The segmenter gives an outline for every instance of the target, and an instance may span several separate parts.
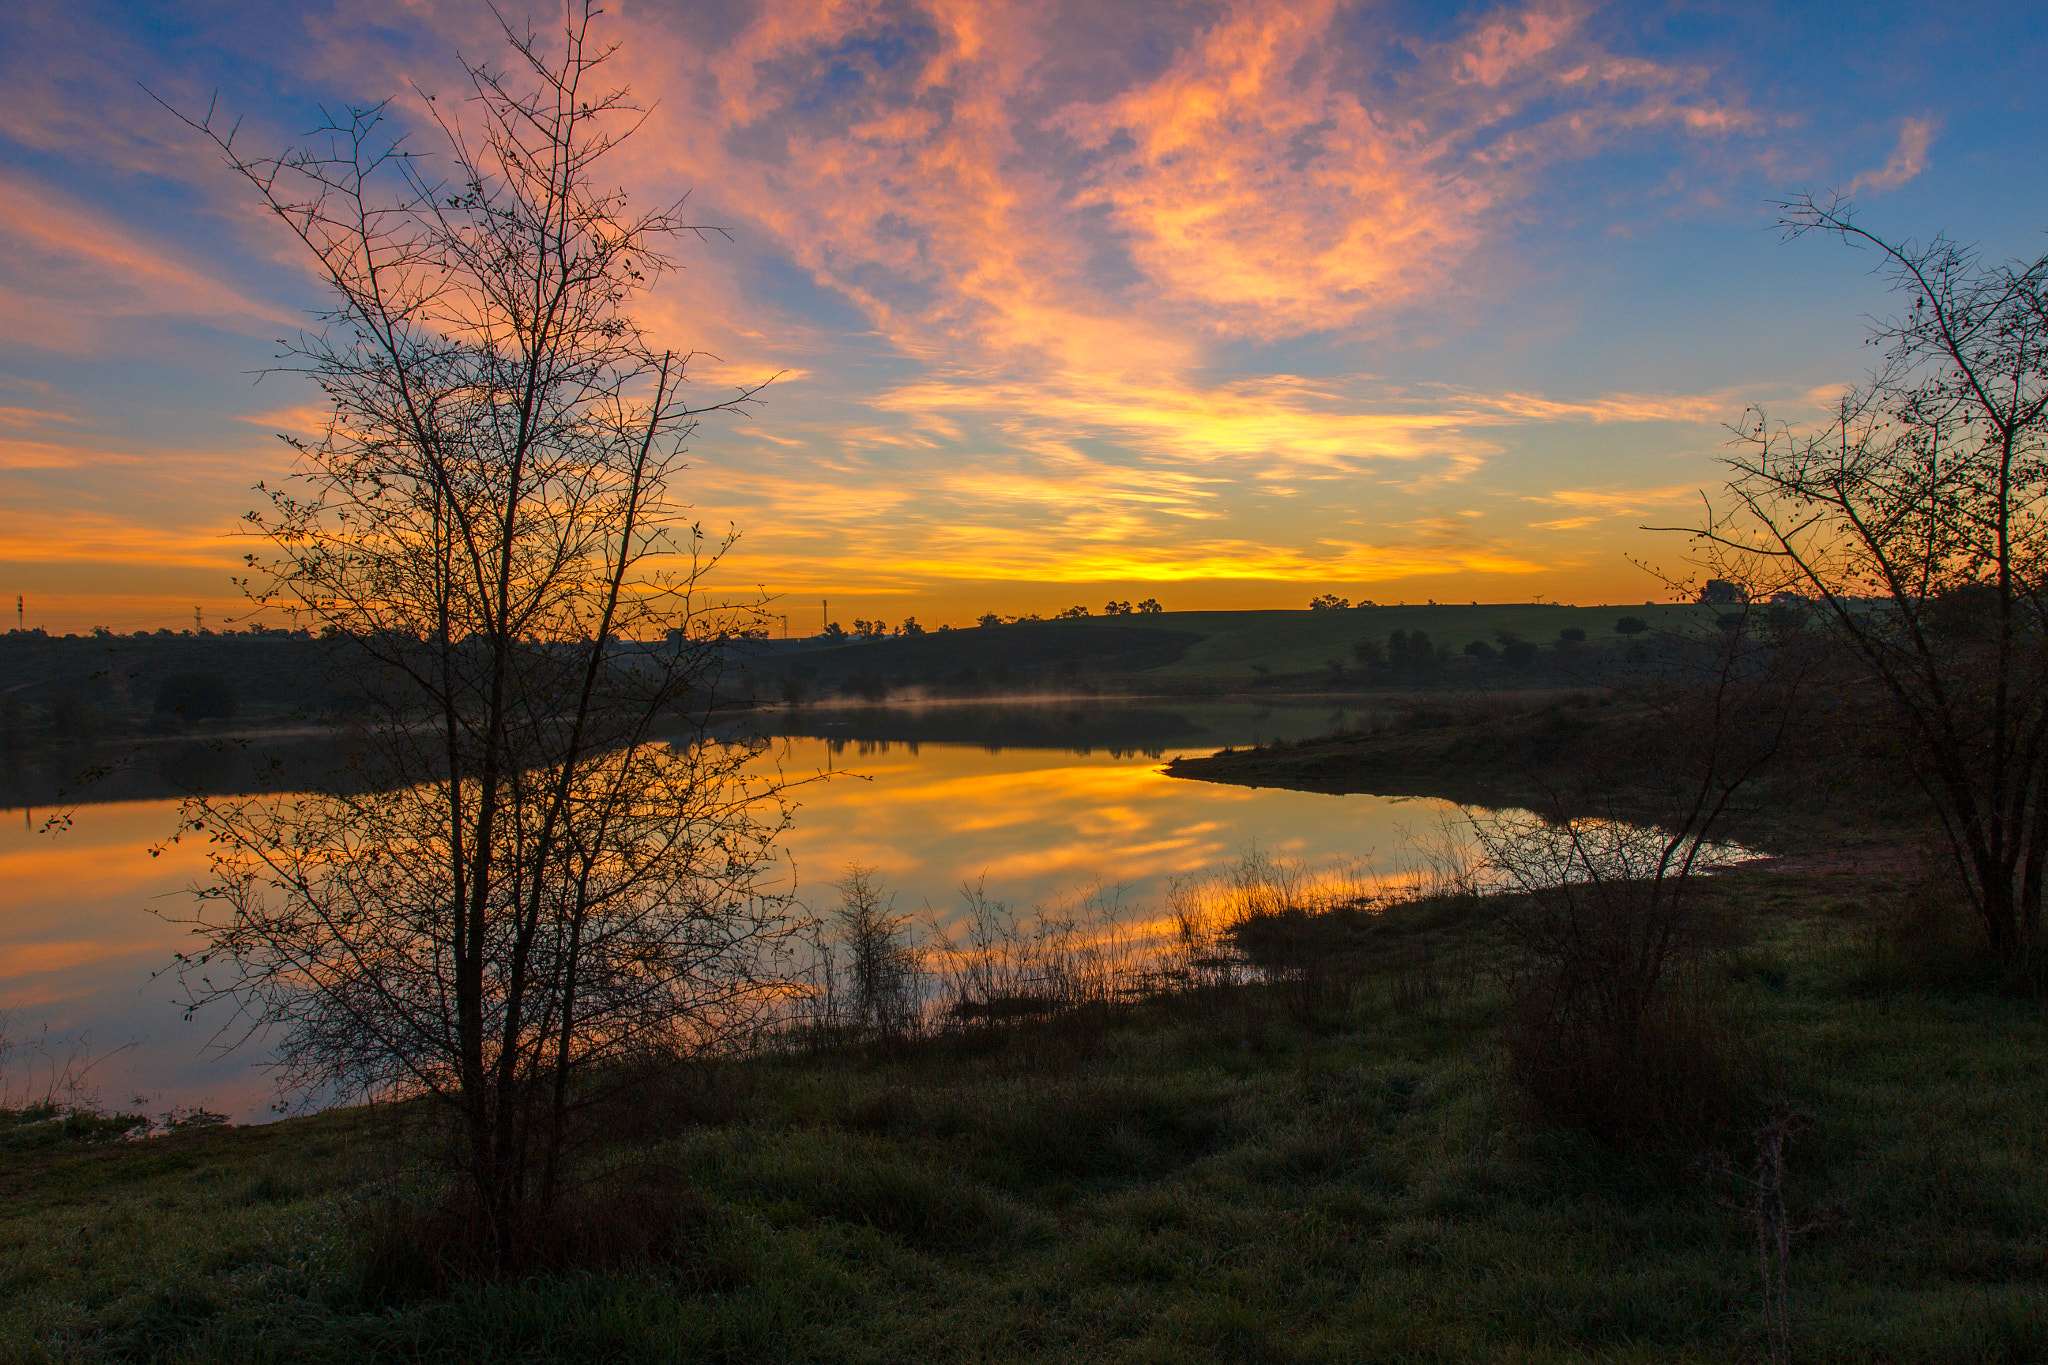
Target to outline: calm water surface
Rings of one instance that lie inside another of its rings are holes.
[[[820,713],[797,718],[793,726],[823,733],[777,737],[773,756],[793,776],[832,768],[844,774],[806,787],[784,850],[804,901],[819,909],[833,903],[832,882],[850,862],[873,866],[904,910],[956,911],[963,882],[980,881],[988,895],[1021,908],[1085,895],[1094,885],[1118,886],[1134,914],[1157,902],[1170,877],[1220,871],[1251,847],[1313,865],[1367,857],[1388,874],[1400,872],[1410,835],[1436,835],[1448,802],[1258,790],[1167,778],[1161,764],[1176,753],[1322,732],[1352,720],[1327,708],[1136,707],[1121,739],[1112,708],[1007,708],[988,728],[1005,746],[921,737],[962,734],[962,713]],[[16,1044],[45,1035],[57,1062],[77,1052],[95,1060],[90,1080],[104,1103],[126,1105],[141,1094],[150,1112],[201,1105],[247,1122],[267,1117],[275,1100],[260,1042],[222,1052],[220,1020],[182,1019],[173,976],[154,977],[187,942],[185,932],[151,911],[179,912],[186,888],[203,870],[203,850],[186,844],[149,856],[173,827],[175,801],[149,800],[80,806],[68,831],[41,834],[42,813],[15,808],[0,818],[0,1002]],[[18,1054],[10,1078],[19,1087],[23,1067]]]

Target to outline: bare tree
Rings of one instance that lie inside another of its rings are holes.
[[[1879,255],[1879,271],[1910,304],[1902,317],[1872,323],[1870,341],[1885,348],[1884,359],[1862,385],[1843,395],[1830,422],[1807,432],[1773,425],[1757,410],[1744,420],[1727,505],[1696,530],[1712,573],[1745,584],[1754,600],[1781,593],[1813,600],[1815,617],[1878,688],[1882,724],[1904,737],[1905,756],[1931,805],[1990,947],[2011,966],[2038,963],[2048,833],[2048,464],[2048,257],[1993,265],[1949,239],[1895,242],[1858,226],[1848,203],[1806,198],[1781,205],[1788,235],[1823,232]]]
[[[362,764],[323,791],[188,804],[184,831],[213,841],[213,881],[200,890],[188,976],[195,1004],[233,1000],[256,1022],[280,1026],[286,1076],[351,1092],[425,1093],[452,1110],[488,1256],[499,1263],[554,1200],[572,1117],[653,1066],[729,1040],[779,988],[774,957],[789,920],[763,880],[788,813],[778,782],[753,775],[750,749],[710,741],[703,730],[727,641],[760,627],[754,613],[708,604],[700,583],[725,546],[681,521],[670,492],[696,419],[752,395],[692,406],[684,394],[688,356],[654,348],[624,308],[671,265],[664,248],[692,228],[672,209],[636,216],[598,168],[640,119],[627,91],[602,86],[589,2],[571,6],[557,44],[507,27],[512,69],[470,65],[472,127],[433,104],[445,171],[387,133],[385,104],[347,111],[297,151],[251,158],[212,115],[193,121],[306,249],[332,297],[319,331],[287,344],[282,368],[312,377],[332,404],[321,438],[295,441],[296,475],[249,524],[270,548],[251,556],[250,596],[320,628],[346,680],[371,710]]]

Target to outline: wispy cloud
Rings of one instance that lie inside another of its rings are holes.
[[[0,323],[16,343],[72,352],[97,346],[105,323],[144,315],[204,319],[244,328],[260,322],[265,330],[302,321],[273,304],[254,299],[43,186],[11,173],[0,177]]]
[[[0,425],[21,428],[42,426],[52,424],[76,425],[80,419],[67,413],[37,409],[0,405]]]
[[[700,92],[694,104],[677,106],[639,155],[738,206],[820,283],[854,301],[902,352],[957,367],[992,364],[1103,378],[1181,371],[1205,361],[1205,338],[1269,339],[1364,326],[1453,286],[1459,266],[1540,184],[1544,168],[1655,128],[1714,139],[1755,125],[1748,111],[1709,95],[1706,73],[1606,53],[1568,10],[1503,11],[1450,39],[1402,45],[1398,67],[1359,46],[1347,16],[1328,0],[1236,4],[1208,23],[1190,10],[1145,7],[1146,40],[1176,54],[1161,70],[1139,71],[1126,53],[1085,48],[1062,30],[1072,17],[1045,4],[814,5],[772,1],[722,50],[643,33],[631,59],[643,82]]]
[[[1921,174],[1927,168],[1932,143],[1939,129],[1939,121],[1923,118],[1903,119],[1897,144],[1883,167],[1858,173],[1850,183],[1847,193],[1854,194],[1864,190],[1883,192],[1898,188]]]

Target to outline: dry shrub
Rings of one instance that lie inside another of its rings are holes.
[[[1129,922],[1120,887],[1096,886],[1080,896],[1021,915],[1002,901],[992,900],[979,883],[962,886],[965,913],[957,936],[934,924],[928,948],[944,1023],[952,1025],[1023,1023],[1120,1005],[1142,994],[1148,953]]]
[[[535,1204],[508,1237],[487,1220],[468,1186],[437,1192],[419,1189],[392,1191],[363,1205],[356,1218],[357,1289],[371,1303],[397,1303],[440,1294],[457,1282],[511,1278],[579,1270],[613,1271],[636,1266],[660,1268],[696,1289],[729,1288],[744,1278],[744,1268],[720,1248],[714,1209],[681,1177],[661,1169],[616,1172],[583,1186],[568,1189],[546,1210]]]
[[[1625,1024],[1571,1005],[1552,992],[1526,988],[1516,992],[1502,1040],[1510,1072],[1534,1118],[1577,1128],[1609,1144],[1695,1146],[1723,1135],[1751,1113],[1769,1074],[1769,1061],[1742,1015],[1731,1010],[1706,971],[1690,971],[1664,981],[1644,1011]]]
[[[872,867],[849,863],[834,887],[841,892],[842,902],[833,912],[838,944],[846,959],[830,998],[837,1005],[843,996],[844,1020],[839,1022],[857,1038],[897,1039],[917,1030],[923,1005],[922,953],[909,936],[912,916],[893,912],[894,894],[885,892]]]
[[[1683,1142],[1708,1137],[1749,1111],[1750,1080],[1758,1059],[1707,966],[1736,942],[1735,925],[1692,892],[1699,847],[1651,828],[1610,820],[1549,821],[1502,817],[1481,833],[1493,862],[1521,891],[1502,914],[1503,931],[1516,956],[1504,977],[1512,1009],[1503,1040],[1511,1074],[1535,1114],[1614,1143]]]

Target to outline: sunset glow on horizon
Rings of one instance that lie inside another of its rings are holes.
[[[642,207],[675,201],[727,234],[678,248],[679,265],[636,309],[656,343],[703,354],[691,371],[706,399],[772,378],[754,412],[706,422],[677,493],[708,528],[738,528],[719,587],[773,595],[795,634],[860,616],[938,624],[1153,596],[1169,610],[1302,606],[1323,591],[1376,600],[1642,602],[1667,591],[1638,561],[1680,569],[1685,538],[1641,528],[1692,522],[1746,407],[1809,420],[1871,364],[1860,319],[1892,309],[1865,256],[1824,240],[1780,241],[1771,200],[1805,191],[1850,193],[1871,227],[1902,238],[1946,232],[1998,257],[2038,254],[2048,215],[2043,21],[2031,6],[1985,5],[1950,23],[1922,7],[1337,4],[1334,0],[1190,4],[846,0],[623,3],[603,21],[616,79],[651,111],[608,168]],[[335,112],[389,98],[395,127],[419,130],[424,92],[457,103],[464,58],[497,61],[503,40],[481,1],[365,0],[281,8],[228,1],[195,7],[121,2],[23,8],[0,22],[10,99],[0,120],[0,593],[25,598],[23,621],[56,632],[177,628],[238,617],[239,518],[290,465],[278,437],[319,423],[319,393],[292,374],[257,376],[323,301],[304,260],[200,139],[156,103],[202,113],[215,95],[251,145],[279,150]]]

